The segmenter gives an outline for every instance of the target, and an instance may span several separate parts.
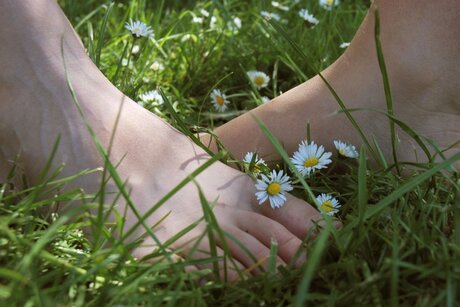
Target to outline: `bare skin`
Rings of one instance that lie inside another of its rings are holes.
[[[419,134],[433,140],[442,150],[460,140],[460,89],[457,76],[460,72],[460,37],[458,0],[447,0],[442,2],[424,1],[375,1],[368,14],[346,52],[322,73],[345,103],[348,108],[366,108],[387,111],[382,79],[376,53],[374,38],[374,8],[379,7],[381,19],[381,39],[392,90],[395,116],[410,126]],[[261,118],[291,154],[297,148],[299,142],[304,139],[307,123],[311,124],[311,136],[318,143],[333,150],[333,140],[339,139],[361,146],[363,141],[344,114],[338,114],[340,107],[319,75],[248,113],[233,120],[217,129],[216,133],[222,143],[237,157],[242,157],[246,151],[256,151],[267,160],[277,160],[279,156],[259,128],[252,115]],[[374,136],[391,164],[392,161],[390,131],[387,116],[369,110],[351,113],[370,141]],[[425,161],[426,157],[418,146],[405,133],[398,129],[399,142],[397,152],[400,161]],[[445,154],[451,155],[459,151],[459,144]]]
[[[140,213],[144,213],[189,174],[209,159],[208,155],[175,129],[144,109],[117,90],[94,65],[85,53],[81,43],[55,1],[49,0],[17,1],[0,0],[0,87],[0,180],[3,180],[17,154],[21,154],[19,162],[32,185],[49,157],[57,136],[61,135],[61,142],[53,166],[57,167],[62,163],[66,164],[61,176],[73,175],[84,169],[93,169],[104,165],[67,89],[61,49],[62,40],[68,74],[84,114],[104,146],[108,146],[121,105],[122,109],[111,154],[114,165],[124,158],[118,169],[119,176],[127,182],[127,186]],[[300,199],[290,196],[283,210],[273,210],[267,206],[259,206],[256,201],[254,184],[249,177],[221,163],[215,163],[195,179],[209,201],[218,200],[214,213],[222,229],[240,240],[262,264],[268,255],[271,239],[279,243],[279,263],[286,263],[291,260],[314,221],[321,218],[315,209]],[[149,225],[154,225],[162,216],[169,215],[154,232],[160,240],[164,241],[203,216],[196,186],[191,182],[145,221]],[[183,256],[194,258],[209,257],[209,244],[205,238],[199,245],[201,250],[189,255],[191,244],[204,232],[205,224],[201,223],[171,247],[181,247]],[[239,268],[243,270],[253,266],[255,262],[233,242],[228,240],[229,249]],[[100,181],[100,174],[81,177],[72,184],[90,193],[96,191]],[[143,246],[132,252],[140,258],[152,252],[153,240],[147,239]],[[128,209],[126,229],[135,224],[138,218]],[[119,200],[118,209],[122,213],[126,204]],[[109,182],[108,190],[116,191],[115,183]],[[146,231],[140,227],[133,237],[139,236]],[[229,280],[236,277],[235,272],[229,272]],[[224,251],[218,247],[218,253],[222,255]]]

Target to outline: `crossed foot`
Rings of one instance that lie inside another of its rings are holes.
[[[47,160],[57,136],[62,140],[55,159],[56,165],[66,163],[62,176],[74,174],[83,169],[99,167],[103,164],[83,123],[67,88],[61,52],[62,38],[68,73],[86,118],[104,145],[108,146],[120,109],[120,116],[110,157],[116,163],[123,160],[118,169],[120,176],[125,180],[139,212],[144,213],[189,174],[210,158],[207,154],[179,132],[120,93],[90,61],[67,20],[54,1],[38,0],[25,6],[20,1],[0,10],[0,20],[8,20],[9,28],[0,30],[0,67],[0,175],[4,176],[9,166],[5,161],[11,160],[20,152],[22,166],[30,180],[34,181]],[[282,210],[274,210],[267,206],[259,206],[256,201],[254,184],[249,177],[217,161],[198,176],[196,181],[210,202],[217,200],[217,204],[213,211],[222,229],[236,238],[259,260],[268,257],[271,239],[278,241],[279,263],[290,262],[308,231],[321,217],[314,207],[290,195]],[[460,139],[458,124],[459,108],[453,103],[460,95],[451,69],[445,77],[432,67],[423,67],[431,72],[429,77],[414,74],[414,70],[397,69],[401,60],[395,53],[388,64],[395,91],[397,115],[421,132],[445,146]],[[324,145],[336,137],[361,145],[361,141],[343,115],[336,114],[337,106],[323,82],[316,77],[253,112],[264,120],[291,152],[304,136],[305,121],[311,122],[313,138]],[[353,107],[370,105],[375,108],[384,109],[379,69],[364,30],[369,26],[372,18],[368,17],[349,50],[332,66],[323,73]],[[167,216],[155,232],[160,241],[164,241],[203,216],[196,184],[189,183],[146,220],[147,225],[154,225],[161,217]],[[274,153],[271,147],[258,129],[250,116],[243,116],[218,129],[218,134],[236,157],[241,157],[247,151],[256,150],[266,156]],[[188,254],[195,239],[201,236],[206,226],[202,223],[174,243],[173,247],[181,247],[184,255],[194,258],[209,257],[209,242],[204,238],[193,254]],[[360,124],[388,148],[386,129],[382,129],[388,120],[368,112],[363,112],[356,116]],[[251,268],[255,261],[232,240],[226,241],[239,269]],[[93,193],[99,185],[99,176],[93,175],[76,180],[73,184]],[[133,252],[140,257],[152,252],[151,241],[147,240],[144,245]],[[134,225],[137,220],[128,209],[126,228]],[[400,146],[402,158],[413,160],[413,154]],[[458,53],[445,55],[449,59],[458,59]],[[236,272],[229,271],[229,279],[236,279]],[[119,202],[119,210],[123,212],[125,204]],[[135,235],[140,236],[144,231],[140,227]],[[109,183],[109,189],[116,190],[114,183]],[[53,18],[39,18],[45,13]],[[223,255],[223,250],[218,247],[217,253]]]

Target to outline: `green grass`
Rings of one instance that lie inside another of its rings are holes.
[[[188,272],[186,265],[208,262],[215,265],[218,256],[213,248],[208,259],[175,261],[169,245],[196,226],[191,224],[151,253],[152,262],[136,261],[129,252],[138,242],[128,244],[110,239],[113,231],[123,227],[123,211],[112,224],[103,222],[114,204],[104,204],[104,184],[96,195],[88,195],[78,189],[66,190],[62,188],[77,177],[93,171],[87,170],[68,178],[59,178],[59,170],[46,168],[37,186],[11,184],[21,179],[20,170],[12,169],[9,181],[0,184],[0,304],[4,306],[29,306],[174,305],[301,306],[308,304],[351,306],[415,305],[420,306],[456,305],[460,300],[460,190],[458,174],[446,170],[452,162],[460,159],[459,154],[439,164],[414,165],[415,172],[409,178],[401,178],[392,169],[404,170],[407,165],[385,161],[376,147],[370,154],[381,162],[379,167],[369,168],[366,153],[370,151],[362,147],[359,161],[338,160],[334,162],[345,170],[341,173],[323,172],[306,181],[299,179],[295,194],[312,201],[313,195],[333,191],[343,205],[339,215],[344,225],[340,232],[328,226],[315,240],[305,242],[309,257],[303,268],[281,267],[274,269],[277,245],[272,243],[269,270],[261,275],[244,279],[236,283],[226,283],[208,278],[218,269]],[[161,87],[168,102],[162,105],[147,103],[145,107],[191,136],[193,131],[205,131],[261,104],[261,96],[275,97],[311,77],[334,61],[343,51],[338,45],[351,40],[367,10],[368,1],[349,0],[328,13],[314,1],[302,1],[287,12],[277,11],[289,24],[267,23],[258,17],[261,10],[276,11],[268,2],[235,0],[219,1],[121,1],[115,4],[105,1],[81,1],[61,0],[61,5],[81,36],[91,58],[111,81],[135,101],[146,91]],[[154,27],[154,41],[142,39],[135,41],[141,51],[132,55],[133,39],[123,27],[128,18],[139,19]],[[208,227],[203,235],[213,242],[215,236],[224,237],[212,212],[213,205],[201,197],[201,205]],[[229,110],[223,114],[214,112],[208,95],[216,87],[224,90],[231,100]],[[244,72],[253,69],[264,71],[272,78],[269,88],[258,91],[249,85]],[[391,89],[386,85],[389,121],[410,135],[422,146],[432,147],[392,115]],[[215,28],[190,22],[204,7],[218,19]],[[129,200],[129,195],[111,162],[106,159],[105,173],[116,182],[122,198]],[[296,14],[301,7],[307,7],[321,22],[318,26],[309,29]],[[229,159],[223,153],[216,156],[153,207],[152,212],[213,161]],[[234,15],[242,19],[242,29],[232,34],[227,25]],[[276,139],[265,128],[266,133],[281,153],[286,163],[290,163]],[[55,213],[62,204],[79,204],[64,213]],[[163,65],[163,71],[149,68],[156,60]],[[93,236],[91,240],[83,234],[82,229],[92,229]],[[148,224],[144,226],[149,236],[155,237]],[[99,145],[100,156],[107,157],[107,152]],[[383,54],[379,54],[380,64],[384,67]],[[385,69],[382,69],[383,79],[387,83]],[[229,267],[232,259],[225,257]]]

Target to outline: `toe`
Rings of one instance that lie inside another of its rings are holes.
[[[307,234],[310,228],[316,224],[314,223],[322,218],[318,211],[311,205],[300,199],[288,194],[287,197],[287,202],[281,208],[275,209],[272,208],[266,204],[258,205],[258,211],[267,217],[276,221],[285,227],[299,238],[303,239]]]
[[[245,272],[257,275],[258,274],[269,269],[270,257],[270,248],[252,235],[234,225],[229,225],[227,226],[223,226],[222,228],[226,234],[226,239],[225,244],[231,252],[234,258],[238,260],[246,267]],[[279,257],[277,255],[275,260],[278,265],[285,265],[285,262]],[[218,243],[222,245],[223,241]]]
[[[244,231],[258,239],[261,242],[269,249],[273,241],[276,242],[279,256],[287,263],[293,260],[296,261],[296,264],[301,264],[296,260],[301,258],[299,255],[299,249],[302,245],[302,240],[284,226],[274,220],[257,213],[251,212],[244,212],[242,211],[238,213],[237,220],[237,226]]]

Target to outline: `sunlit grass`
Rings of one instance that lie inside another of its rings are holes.
[[[103,172],[114,180],[123,199],[135,210],[129,194],[102,146],[97,146],[105,162],[105,170],[85,170],[71,177],[58,179],[59,169],[45,168],[38,185],[28,187],[19,169],[12,169],[9,181],[0,184],[0,300],[4,306],[27,305],[185,305],[296,305],[311,304],[352,306],[411,305],[456,305],[460,276],[460,192],[458,174],[444,171],[459,155],[438,164],[415,165],[413,174],[403,179],[392,170],[408,167],[385,160],[372,140],[366,140],[358,160],[336,159],[333,166],[345,170],[341,173],[321,172],[306,180],[298,174],[295,194],[313,203],[315,195],[334,191],[343,205],[338,216],[344,227],[339,231],[330,225],[314,240],[304,240],[309,257],[302,268],[282,267],[275,269],[276,244],[272,244],[268,271],[253,278],[241,271],[241,282],[228,284],[220,281],[216,261],[220,260],[213,247],[208,259],[178,261],[169,246],[196,225],[187,226],[151,253],[149,261],[134,260],[129,251],[140,242],[125,244],[112,234],[122,228],[124,212],[116,212],[113,204],[104,204],[104,184],[96,195],[88,195],[78,189],[64,190],[65,185],[91,172]],[[272,98],[313,76],[334,61],[343,51],[340,45],[351,40],[367,9],[367,1],[346,1],[331,11],[324,10],[314,1],[302,1],[285,12],[272,7],[268,1],[125,1],[113,4],[103,1],[78,1],[62,0],[61,4],[82,38],[88,54],[109,79],[135,101],[140,101],[141,94],[159,88],[165,102],[145,101],[144,107],[170,122],[182,132],[198,141],[194,132],[212,128],[261,104],[263,95]],[[202,238],[235,240],[221,230],[212,212],[213,203],[201,197],[201,207],[207,228]],[[123,26],[130,18],[148,23],[155,30],[153,39],[134,39]],[[217,112],[211,104],[210,93],[215,88],[223,89],[231,103],[224,113]],[[215,161],[232,159],[222,152],[192,174],[151,209],[150,214],[196,175]],[[250,84],[245,73],[250,70],[264,71],[270,78],[269,86],[259,90]],[[283,157],[278,166],[285,169],[291,163],[283,148],[261,122],[264,132]],[[388,119],[416,140],[420,147],[429,146],[405,124],[398,121],[388,109]],[[298,15],[299,8],[307,8],[320,22],[315,28],[305,23]],[[259,16],[262,10],[278,13],[285,22],[265,21]],[[198,271],[186,270],[187,265],[209,263],[213,269]],[[142,225],[145,217],[139,217],[139,224],[150,237],[156,238],[149,225]],[[379,162],[377,167],[369,168],[368,155]],[[73,204],[71,211],[57,211],[64,204]],[[241,18],[241,28],[235,31],[234,17]],[[93,229],[91,238],[82,234],[84,229]],[[203,23],[192,22],[194,17],[204,17]],[[228,267],[232,268],[231,259],[225,256]],[[106,217],[111,214],[116,217],[107,223]],[[211,16],[202,16],[204,8]],[[387,99],[391,89],[386,88]],[[129,236],[129,230],[121,238]]]

